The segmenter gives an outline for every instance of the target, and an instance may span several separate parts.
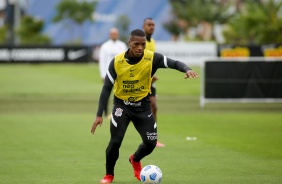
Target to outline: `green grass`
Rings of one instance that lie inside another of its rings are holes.
[[[96,113],[98,99],[102,85],[97,64],[67,64],[19,65],[0,65],[0,183],[7,184],[77,184],[98,183],[105,173],[105,150],[109,140],[109,121],[105,119],[103,126],[97,128],[95,135],[90,135],[90,129]],[[200,85],[200,79],[188,80],[183,80],[183,74],[172,70],[161,69],[156,73],[160,80],[157,82],[158,98],[158,116],[159,140],[167,145],[163,148],[156,148],[152,154],[142,160],[143,165],[152,164],[158,165],[163,172],[163,184],[242,184],[246,183],[251,184],[265,183],[270,184],[282,183],[282,104],[207,104],[203,110],[199,105]],[[120,156],[116,166],[114,183],[133,184],[141,183],[135,179],[128,158],[136,149],[141,140],[133,126],[130,124],[120,151]],[[185,137],[197,137],[196,141],[187,141]],[[199,73],[199,67],[193,67]]]

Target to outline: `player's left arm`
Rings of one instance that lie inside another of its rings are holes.
[[[154,53],[153,65],[153,69],[152,73],[154,74],[158,68],[168,68],[175,69],[181,72],[185,73],[185,79],[188,78],[197,78],[200,76],[188,66],[184,63],[180,61],[174,60],[163,55],[158,53]]]

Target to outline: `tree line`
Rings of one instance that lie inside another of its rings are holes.
[[[162,25],[172,36],[173,40],[198,41],[210,41],[219,42],[225,44],[269,44],[271,43],[282,44],[282,0],[169,0],[172,8],[170,13],[172,18]],[[66,27],[75,24],[80,28],[85,21],[93,21],[92,16],[95,11],[96,4],[96,0],[85,0],[81,1],[77,0],[62,0],[56,5],[57,14],[52,18],[53,23],[63,22]],[[51,44],[52,40],[48,36],[43,34],[44,22],[29,15],[26,15],[21,18],[20,26],[13,32],[19,37],[20,43],[25,45],[32,44]],[[130,18],[125,15],[121,15],[117,18],[115,26],[121,29],[121,37],[124,41],[129,30]],[[7,25],[0,28],[0,43],[5,43],[7,33],[9,29]],[[82,40],[78,37],[71,40],[69,44],[81,44]],[[222,41],[218,39],[218,33],[223,37]],[[216,33],[216,30],[221,31]]]

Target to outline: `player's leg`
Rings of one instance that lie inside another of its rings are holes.
[[[121,104],[115,104],[113,108],[112,115],[110,123],[110,130],[111,136],[110,141],[106,150],[106,174],[109,175],[113,175],[114,177],[114,169],[116,162],[119,157],[119,149],[123,140],[125,133],[130,121],[128,118],[127,113],[127,107]]]
[[[152,111],[150,110],[148,110],[138,115],[138,119],[134,120],[134,125],[136,129],[139,133],[142,139],[142,143],[139,146],[137,150],[134,155],[134,159],[135,161],[139,161],[143,158],[148,155],[153,151],[156,146],[157,138],[158,138],[157,133],[157,126],[155,122],[155,120],[153,116],[151,116]]]
[[[140,173],[142,169],[141,163],[140,160],[151,153],[154,149],[156,147],[157,135],[157,129],[156,124],[154,118],[152,114],[151,107],[147,110],[142,112],[133,112],[135,116],[134,116],[132,120],[134,125],[136,129],[139,133],[142,139],[142,143],[139,146],[137,150],[134,154],[130,156],[129,160],[134,170],[134,174],[137,179],[140,180]]]

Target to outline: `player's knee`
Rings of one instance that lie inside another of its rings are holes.
[[[110,141],[111,148],[112,147],[116,149],[120,147],[122,142],[123,141],[116,139],[114,139]]]

